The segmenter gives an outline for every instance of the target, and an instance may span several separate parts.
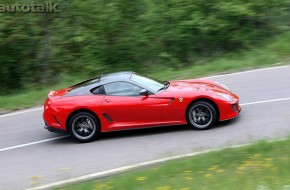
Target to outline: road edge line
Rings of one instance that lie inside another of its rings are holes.
[[[232,73],[218,74],[210,76],[204,77],[202,78],[206,78],[209,79],[218,77],[231,76],[242,74],[252,73],[262,71],[264,71],[278,69],[289,67],[289,64],[286,64],[286,65],[270,67],[265,67],[257,68],[241,71],[234,72]]]
[[[269,103],[283,101],[289,101],[290,99],[290,97],[285,97],[287,98],[282,98],[269,100],[265,100],[252,102],[246,103],[241,103],[240,106],[244,106],[253,105],[260,104]]]
[[[35,111],[43,110],[43,107],[37,107],[35,108],[31,108],[23,110],[17,111],[13,111],[9,113],[1,114],[0,117],[1,118],[12,116],[20,114],[27,113]]]
[[[36,141],[28,143],[17,145],[9,147],[3,148],[0,149],[0,153],[1,152],[14,149],[20,148],[33,145],[42,143],[56,140],[68,137],[70,136],[68,135],[64,136],[63,136],[51,138],[38,141]]]
[[[20,148],[36,144],[40,144],[41,143],[55,140],[63,138],[70,136],[68,135],[64,136],[58,137],[47,139],[42,140],[28,143],[17,145],[0,149],[0,153],[1,152],[13,149]],[[281,101],[289,101],[290,99],[290,97],[285,98],[276,99],[260,101],[245,103],[241,103],[240,106],[246,106],[260,104],[276,102]]]
[[[251,142],[253,143],[248,143],[226,147],[200,151],[198,152],[194,152],[167,157],[139,163],[134,164],[120,167],[90,174],[77,177],[48,184],[36,187],[34,187],[26,189],[27,190],[41,190],[59,186],[72,183],[84,181],[92,179],[97,179],[103,177],[111,176],[119,173],[139,168],[156,164],[161,163],[172,160],[194,156],[207,153],[214,152],[227,149],[238,148],[244,147],[255,144],[257,142]],[[279,138],[281,139],[267,140],[265,141],[267,142],[274,142],[287,140],[289,138]]]
[[[217,77],[229,76],[236,75],[240,74],[249,73],[260,71],[264,71],[268,70],[279,69],[283,68],[290,67],[290,65],[288,64],[286,65],[278,66],[261,68],[253,69],[243,71],[233,72],[235,73],[218,74],[210,76],[201,77],[201,78],[205,78],[209,79]],[[40,108],[36,108],[22,111],[13,111],[9,113],[4,114],[0,114],[0,118],[4,117],[13,116],[11,115],[16,115],[24,113],[32,112],[33,111],[37,111],[43,109],[41,106]]]

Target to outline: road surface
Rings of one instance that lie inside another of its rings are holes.
[[[77,143],[70,138],[43,130],[42,108],[36,108],[14,112],[4,115],[0,115],[0,189],[11,190],[24,189],[84,175],[132,164],[185,153],[246,143],[261,139],[271,139],[287,137],[290,133],[290,65],[282,67],[256,70],[226,75],[214,76],[209,78],[223,83],[240,96],[240,102],[242,106],[242,111],[239,117],[234,120],[223,122],[213,129],[205,131],[199,131],[193,130],[186,126],[175,126],[141,130],[109,133],[103,134],[99,140],[84,144]]]

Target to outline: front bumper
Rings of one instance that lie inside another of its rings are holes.
[[[234,102],[222,102],[218,104],[220,112],[220,116],[219,120],[222,121],[232,119],[238,116],[241,111],[241,108],[239,104],[239,102],[238,100]]]

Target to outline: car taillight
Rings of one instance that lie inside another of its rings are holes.
[[[48,109],[50,106],[52,101],[48,98],[47,97],[44,107],[44,109]]]

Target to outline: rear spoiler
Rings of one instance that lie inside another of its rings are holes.
[[[80,85],[92,80],[96,79],[101,77],[102,76],[98,76],[91,78],[81,82],[73,85],[68,88],[73,88]]]

